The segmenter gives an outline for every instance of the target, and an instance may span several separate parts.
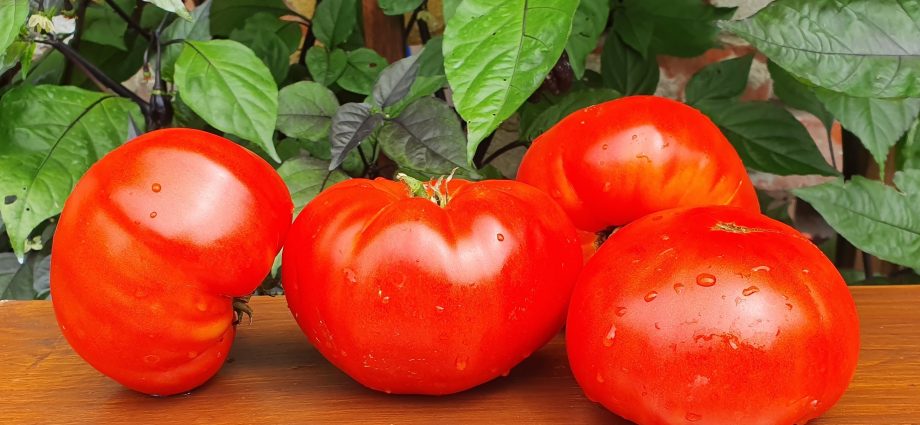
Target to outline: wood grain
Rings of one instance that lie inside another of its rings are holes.
[[[257,315],[251,325],[242,325],[227,364],[213,380],[188,395],[163,398],[145,396],[126,389],[96,372],[72,351],[57,329],[50,303],[38,301],[0,301],[0,417],[0,424],[139,423],[182,424],[215,423],[480,423],[627,424],[585,398],[570,375],[561,336],[513,370],[510,375],[464,393],[446,397],[396,396],[374,392],[358,385],[325,361],[307,342],[290,315],[283,298],[255,298],[252,303]],[[881,425],[920,424],[920,286],[851,288],[861,317],[862,351],[856,375],[846,395],[828,414],[811,424],[864,424]]]
[[[365,45],[372,49],[385,58],[391,63],[403,58],[405,54],[405,47],[403,37],[403,16],[386,16],[380,8],[377,0],[363,0],[362,9],[364,28]]]

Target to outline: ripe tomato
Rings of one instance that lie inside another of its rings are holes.
[[[135,391],[166,396],[191,390],[212,377],[223,364],[234,336],[232,297],[249,295],[268,273],[290,225],[293,205],[285,184],[269,165],[252,153],[226,139],[198,130],[172,129],[149,132],[113,150],[89,169],[67,199],[54,238],[51,267],[51,292],[55,313],[63,334],[76,352],[99,371]]]
[[[572,371],[588,397],[621,416],[641,424],[672,424],[694,422],[718,424],[801,424],[826,412],[843,394],[855,370],[859,346],[858,321],[853,300],[841,276],[823,253],[794,229],[766,217],[733,207],[712,206],[664,211],[644,217],[618,230],[586,265],[576,285],[568,316],[566,342]]]
[[[517,175],[518,180],[535,186],[550,194],[560,204],[580,230],[593,233],[628,223],[649,213],[676,207],[720,204],[737,206],[753,211],[759,211],[756,194],[744,167],[732,146],[710,120],[694,108],[673,100],[651,96],[632,96],[618,99],[580,110],[568,116],[535,140],[524,156]]]
[[[283,254],[282,280],[290,309],[310,341],[332,363],[366,387],[390,393],[447,394],[471,388],[503,374],[550,340],[562,326],[572,286],[581,265],[581,254],[574,228],[561,209],[539,190],[515,181],[449,182],[449,201],[443,207],[423,197],[411,197],[405,184],[393,181],[356,179],[334,185],[315,198],[295,220]]]

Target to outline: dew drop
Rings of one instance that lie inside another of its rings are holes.
[[[638,137],[636,134],[635,134],[631,136],[631,140],[633,141],[637,141]]]
[[[443,306],[437,305],[435,307],[436,312],[441,313],[443,313],[445,309]]]
[[[562,194],[560,190],[558,189],[554,189],[552,192],[552,197],[557,199],[562,198]]]
[[[611,325],[611,327],[608,332],[605,336],[603,341],[603,345],[607,347],[609,347],[613,345],[614,337],[615,339],[616,329],[615,325]]]
[[[665,234],[661,236],[661,240],[662,240],[666,241],[670,239],[669,235]]]
[[[655,291],[651,291],[644,296],[644,300],[647,302],[650,302],[654,300],[658,295],[659,294]]]
[[[384,296],[381,301],[384,305],[385,304],[389,303],[390,299],[390,297],[388,296]]]
[[[464,371],[467,366],[468,359],[466,358],[458,357],[456,360],[455,366],[458,371]]]
[[[344,271],[345,278],[350,282],[353,283],[357,283],[357,279],[356,274],[353,270],[349,268],[345,268]]]
[[[749,296],[758,292],[759,292],[759,288],[756,286],[750,286],[746,288],[745,288],[742,293],[745,296]]]
[[[702,273],[697,276],[696,281],[699,286],[708,287],[715,285],[716,281],[716,277],[711,274],[706,273]]]
[[[602,150],[607,150],[609,146],[607,145],[609,144],[603,144],[602,146]]]
[[[151,190],[156,193],[160,192],[162,188],[160,184],[158,183],[153,183],[151,187]]]
[[[739,346],[738,345],[736,341],[736,338],[732,336],[728,338],[728,343],[731,348],[735,350],[737,350]]]
[[[504,235],[500,233],[499,232],[496,236],[497,240],[500,241],[504,241]]]
[[[790,303],[786,303],[785,305],[787,309],[787,310],[791,310],[793,309],[793,305]]]
[[[150,219],[151,218],[153,218],[157,217],[157,212],[154,211],[149,214]]]
[[[678,294],[680,294],[684,288],[684,285],[681,283],[676,283],[673,285],[674,291]]]
[[[151,354],[144,357],[144,361],[149,364],[155,364],[159,362],[160,360],[159,356]]]
[[[343,357],[347,357],[348,355],[346,351],[341,349],[340,354]]]
[[[702,419],[702,416],[698,414],[692,412],[688,412],[685,416],[686,420],[691,421],[689,422],[694,422],[698,421]]]
[[[805,268],[807,269],[803,269],[802,271],[804,274],[808,274],[810,272],[809,269]]]
[[[601,373],[599,371],[596,375],[596,381],[599,383],[604,383],[605,381],[605,380]]]
[[[771,269],[770,267],[765,265],[760,265],[762,266],[759,266],[751,268],[752,273],[753,272],[764,271],[768,272],[772,270]]]
[[[810,404],[811,408],[816,409],[819,403],[820,402],[816,399],[815,399],[810,402]]]
[[[615,313],[618,317],[622,317],[626,314],[627,310],[626,307],[618,307],[615,312]]]

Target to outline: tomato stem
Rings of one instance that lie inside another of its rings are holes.
[[[398,173],[396,179],[403,182],[407,186],[410,196],[427,199],[443,208],[446,206],[450,199],[448,191],[448,185],[457,169],[455,167],[448,176],[440,176],[433,182],[423,182],[403,173]]]
[[[235,326],[241,323],[244,315],[248,316],[249,325],[252,321],[253,311],[249,304],[249,302],[251,295],[243,297],[234,297],[232,305],[236,317],[233,323],[234,327]]]

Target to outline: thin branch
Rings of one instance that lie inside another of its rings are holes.
[[[86,11],[91,0],[81,0],[77,6],[76,13],[75,30],[69,45],[75,50],[78,50],[81,43],[81,38],[83,33]],[[75,63],[68,61],[65,65],[61,80],[61,85],[66,85],[70,84],[73,70]]]
[[[105,0],[108,5],[114,9],[114,10],[128,25],[130,27],[139,34],[146,39],[150,40],[151,37],[149,33],[142,28],[137,22],[122,9],[120,7],[114,0]]]

